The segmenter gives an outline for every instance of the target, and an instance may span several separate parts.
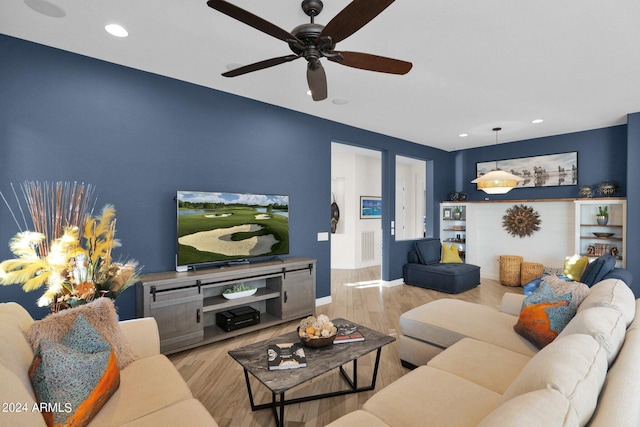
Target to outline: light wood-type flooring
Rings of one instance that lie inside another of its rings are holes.
[[[443,298],[454,298],[499,307],[502,296],[505,292],[522,292],[522,288],[507,287],[494,280],[482,279],[482,284],[474,289],[455,295],[451,295],[408,285],[389,287],[380,286],[380,267],[353,270],[332,270],[332,304],[317,307],[317,314],[327,314],[330,318],[343,317],[398,338],[399,332],[399,316],[406,311],[433,300]],[[200,400],[213,416],[221,427],[275,426],[271,410],[251,411],[242,368],[227,354],[229,350],[295,330],[298,321],[292,321],[285,324],[169,356],[187,382],[196,398]],[[345,414],[360,408],[375,391],[361,393],[290,405],[285,408],[285,427],[316,427],[323,426]],[[383,347],[376,387],[376,392],[410,371],[401,366],[398,355],[398,342]],[[332,391],[345,388],[345,384],[337,369],[298,387],[287,393],[287,398]],[[369,384],[374,362],[374,352],[358,362],[359,385]],[[255,403],[270,402],[271,396],[267,389],[252,378]]]

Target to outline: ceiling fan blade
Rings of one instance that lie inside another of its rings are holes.
[[[258,30],[284,41],[294,40],[302,44],[296,37],[287,31],[255,15],[224,0],[209,0],[207,3],[208,6],[226,15],[242,22]]]
[[[260,70],[292,61],[300,57],[297,55],[288,55],[281,57],[273,58],[265,60],[237,68],[226,72],[222,74],[222,76],[229,77],[233,77]]]
[[[308,64],[307,71],[307,75],[308,85],[312,95],[313,101],[319,101],[323,100],[327,98],[327,88],[326,75],[324,69],[319,61],[317,61],[312,65],[311,61]]]
[[[379,14],[391,4],[395,0],[354,0],[348,5],[325,26],[319,37],[330,36],[334,44],[345,39],[360,29]]]
[[[407,73],[411,70],[412,66],[411,62],[404,61],[376,55],[356,52],[341,51],[333,53],[340,54],[335,56],[327,57],[330,60],[346,66],[366,70],[386,73],[403,75]]]

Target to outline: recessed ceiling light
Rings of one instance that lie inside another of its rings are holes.
[[[128,36],[128,32],[125,28],[120,25],[116,24],[109,24],[105,26],[105,30],[112,35],[118,37],[123,38]]]
[[[310,89],[306,91],[306,93],[308,96],[312,96],[312,93]]]
[[[332,102],[336,105],[343,105],[348,104],[349,100],[342,98],[337,98],[332,100]]]
[[[469,135],[466,133],[463,133],[459,134],[459,137],[466,137]]]
[[[542,123],[545,120],[541,119],[535,119],[534,121],[533,119],[531,123],[536,124]]]
[[[51,17],[60,18],[66,16],[65,10],[58,6],[50,2],[43,0],[24,0],[25,4],[35,11],[39,13]]]

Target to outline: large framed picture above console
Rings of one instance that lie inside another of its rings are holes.
[[[476,163],[476,177],[479,177],[493,170],[499,169],[524,178],[523,181],[518,182],[518,188],[529,187],[569,186],[578,184],[578,152],[568,152],[564,153],[518,158]]]

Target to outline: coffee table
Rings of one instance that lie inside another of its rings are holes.
[[[229,355],[233,358],[243,367],[247,389],[252,410],[272,409],[276,424],[280,427],[284,426],[284,409],[286,405],[366,391],[374,390],[376,381],[382,347],[394,341],[395,338],[344,319],[339,318],[332,321],[337,325],[348,323],[356,326],[366,339],[363,341],[335,344],[322,348],[305,347],[305,353],[307,361],[307,367],[282,370],[269,370],[267,362],[267,348],[268,344],[299,342],[297,331],[293,331],[274,338],[229,351]],[[349,388],[331,392],[306,396],[292,399],[285,399],[285,392],[312,379],[328,372],[334,369],[339,369]],[[376,350],[375,363],[370,384],[363,386],[358,386],[357,369],[357,363],[359,358]],[[255,404],[249,374],[253,376],[272,392],[272,398],[271,403]],[[352,377],[345,371],[344,364],[353,363]]]

